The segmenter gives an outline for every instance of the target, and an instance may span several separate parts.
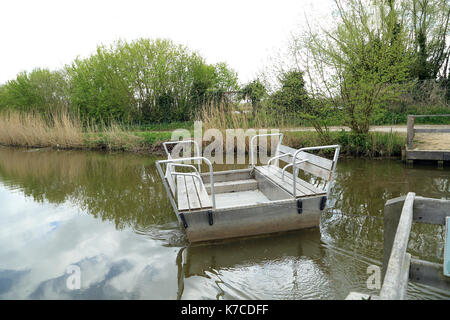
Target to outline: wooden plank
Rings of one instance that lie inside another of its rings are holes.
[[[413,258],[411,262],[409,274],[409,280],[418,283],[449,291],[450,291],[450,278],[443,275],[442,270],[442,265],[440,264]]]
[[[420,196],[416,196],[414,201],[413,210],[413,221],[424,223],[442,225],[445,223],[446,217],[450,217],[450,200],[446,200],[429,198],[425,198]],[[384,238],[383,257],[383,275],[385,274],[391,251],[392,246],[400,217],[401,212],[406,196],[391,199],[386,202],[384,210],[384,230],[383,234]]]
[[[194,179],[194,182],[196,189],[201,205],[201,206],[203,209],[212,208],[212,203],[204,184],[199,181],[198,179]]]
[[[450,133],[450,128],[418,128],[413,130],[415,131],[413,132],[418,133]]]
[[[333,166],[333,161],[310,153],[304,152],[300,152],[297,157],[298,160],[304,159],[308,159],[308,162],[302,163],[298,165],[298,168],[329,181],[331,178],[332,171],[331,170]],[[279,150],[281,154],[286,153],[290,153],[295,154],[296,150],[285,146],[281,145]],[[293,157],[289,155],[285,157],[279,159],[291,164]]]
[[[325,169],[312,163],[308,161],[309,162],[304,162],[297,165],[298,168],[305,171],[305,172],[309,173],[326,180],[328,182],[331,178],[332,171],[327,169]],[[286,158],[280,158],[281,161],[284,161],[288,163],[292,163],[292,159],[294,158],[287,154]],[[301,159],[299,156],[297,161],[300,161]]]
[[[313,165],[308,162],[304,162],[297,165],[298,168],[314,175],[323,179],[330,182],[332,171],[324,169],[320,167]]]
[[[391,199],[386,202],[384,209],[384,215],[383,248],[383,253],[382,276],[382,280],[384,277],[391,253],[391,251],[400,217],[406,196],[402,196],[397,198]]]
[[[291,195],[293,194],[293,187],[292,180],[287,178],[287,177],[283,180],[277,175],[277,171],[274,170],[270,171],[267,166],[259,166],[261,167],[256,167],[257,170],[269,179],[273,181],[276,184],[285,190]],[[314,193],[310,190],[301,186],[301,185],[297,184],[296,186],[297,194],[298,197],[305,196],[313,195]]]
[[[446,222],[445,226],[446,232],[445,240],[444,259],[443,266],[444,272],[443,272],[445,276],[450,277],[450,217],[446,217]]]
[[[408,148],[413,148],[414,130],[414,123],[415,119],[414,116],[408,115],[407,120],[407,144]]]
[[[273,182],[281,187],[292,195],[293,193],[293,176],[289,172],[285,172],[284,181],[282,178],[282,169],[274,166],[269,167],[266,166],[262,167],[256,167],[259,171],[273,181]],[[296,182],[296,197],[299,198],[309,196],[322,195],[327,193],[323,190],[319,189],[305,181],[297,177]]]
[[[312,192],[314,194],[323,194],[326,192],[323,190],[318,188],[302,179],[298,177],[296,179],[296,184],[300,184],[301,188],[306,188]],[[277,172],[277,176],[282,179],[283,174],[281,168],[275,166],[271,166],[270,170],[274,170]],[[284,175],[285,179],[287,178],[291,180],[291,184],[293,185],[293,174],[289,173],[290,172],[285,171]],[[292,191],[293,187],[291,187]]]
[[[391,252],[380,294],[380,299],[395,300],[403,299],[404,294],[404,276],[406,263],[405,262],[408,258],[406,251],[410,234],[413,218],[413,209],[415,193],[409,192],[405,200],[392,246]]]
[[[402,276],[400,280],[400,286],[398,290],[399,297],[398,298],[399,300],[403,300],[405,299],[408,285],[410,266],[411,256],[409,253],[406,253],[404,257],[401,273]]]
[[[186,176],[185,178],[186,186],[186,190],[188,198],[189,204],[189,209],[192,210],[197,210],[201,208],[201,206],[197,191],[194,182],[194,177],[190,176]]]
[[[418,196],[419,197],[415,197],[414,206],[414,212],[413,217],[414,221],[425,223],[432,224],[444,225],[446,221],[446,217],[450,217],[450,200],[435,199],[431,198],[426,198]]]
[[[252,169],[250,168],[248,169],[243,169],[231,170],[214,172],[213,175],[214,182],[221,182],[237,180],[241,180],[250,179],[251,177],[250,173]],[[205,172],[200,174],[204,183],[210,183],[210,174],[209,172]]]
[[[280,153],[282,153],[286,154],[287,153],[291,153],[293,156],[297,150],[288,146],[283,145],[281,144],[278,149]]]
[[[444,160],[444,155],[445,151],[437,150],[406,150],[406,159],[409,160]],[[447,151],[447,153],[450,152],[450,151]]]
[[[189,205],[187,193],[185,180],[185,176],[178,175],[180,176],[176,176],[177,182],[177,198],[178,210],[181,211],[185,211],[189,210]]]
[[[431,114],[429,115],[411,115],[411,116],[416,118],[431,117],[450,117],[450,114]]]
[[[215,194],[231,192],[237,192],[255,190],[259,187],[258,186],[257,181],[254,179],[246,179],[244,180],[231,181],[219,182],[214,182],[214,188]],[[208,193],[209,195],[211,191],[211,187],[210,184],[205,184],[205,187]]]
[[[331,170],[333,167],[333,161],[329,159],[322,157],[303,151],[302,151],[298,153],[297,158],[299,160],[304,159],[308,159],[309,163],[327,170]],[[284,153],[290,153],[295,154],[297,150],[294,149],[286,146],[280,145],[279,151],[283,154]],[[282,160],[288,162],[292,162],[292,158],[293,157],[289,156],[286,158],[282,158]]]
[[[301,151],[298,155],[298,158],[303,159],[308,159],[310,164],[311,163],[327,170],[331,170],[333,167],[333,161],[310,153]]]

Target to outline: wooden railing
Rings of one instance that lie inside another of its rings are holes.
[[[408,280],[443,289],[450,290],[450,278],[444,276],[442,264],[438,264],[413,258],[406,252],[411,227],[413,222],[441,225],[445,225],[446,221],[446,217],[450,217],[450,200],[445,200],[421,197],[417,196],[413,193],[408,193],[407,197],[400,197],[386,201],[384,212],[384,237],[383,260],[383,271],[384,279],[382,288],[380,294],[380,299],[402,299],[405,295]]]
[[[416,132],[417,133],[450,133],[450,128],[419,128],[415,129],[414,127],[415,123],[415,118],[434,117],[450,117],[450,114],[439,114],[435,115],[408,115],[407,122],[407,145],[408,149],[412,149],[413,147],[413,140]]]
[[[370,297],[374,299],[391,300],[401,300],[405,298],[408,282],[412,281],[441,289],[450,291],[450,278],[444,275],[443,265],[426,261],[411,257],[407,250],[410,233],[413,222],[441,225],[445,225],[446,221],[446,217],[450,217],[450,200],[445,200],[420,197],[411,192],[407,195],[386,201],[384,212],[384,239],[383,256],[382,285],[379,296]],[[347,299],[352,299],[360,297],[368,297],[368,295],[352,292]]]

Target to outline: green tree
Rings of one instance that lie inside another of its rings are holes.
[[[246,84],[241,90],[241,94],[243,99],[250,100],[252,107],[252,114],[254,120],[256,116],[257,109],[261,107],[261,102],[267,95],[267,91],[264,85],[259,79],[256,79]]]
[[[182,121],[191,119],[209,93],[219,90],[227,90],[237,84],[237,74],[224,64],[208,65],[201,56],[184,46],[176,44],[169,40],[159,39],[154,40],[146,39],[140,39],[130,43],[119,41],[108,47],[100,46],[95,54],[85,59],[76,59],[72,65],[67,68],[71,81],[71,103],[74,109],[79,110],[82,115],[88,119],[94,119],[98,121],[113,119],[122,121],[145,122],[143,123],[156,122]]]
[[[447,0],[410,0],[402,2],[402,9],[404,13],[405,26],[409,29],[411,46],[414,57],[411,67],[411,72],[413,77],[421,80],[441,78],[448,78],[448,62],[450,54],[450,48],[447,43],[448,37],[450,34],[449,26],[450,10],[450,2]]]
[[[399,10],[392,1],[351,0],[346,1],[335,0],[337,23],[332,29],[321,32],[315,32],[310,29],[304,41],[297,41],[293,47],[298,55],[304,54],[304,66],[307,73],[311,88],[311,93],[317,101],[331,101],[335,111],[341,114],[345,124],[358,133],[367,133],[371,123],[385,111],[386,104],[398,99],[410,77],[409,71],[411,59],[407,46],[407,34],[399,20]]]
[[[272,104],[278,106],[283,113],[289,114],[293,114],[301,112],[307,102],[308,96],[305,87],[305,82],[303,78],[304,74],[303,72],[296,70],[290,70],[292,71],[283,72],[279,77],[279,81],[281,86],[280,89],[275,92],[271,96]]]
[[[30,111],[45,112],[54,111],[68,106],[68,84],[65,74],[61,71],[51,71],[47,69],[41,69],[37,68],[30,72],[20,72],[15,79],[9,81],[1,87],[0,96],[0,107],[14,109],[22,111]]]

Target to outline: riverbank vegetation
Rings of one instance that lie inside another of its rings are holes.
[[[110,45],[100,45],[94,54],[84,58],[80,57],[59,70],[37,69],[19,74],[13,79],[0,86],[0,144],[35,147],[82,148],[118,150],[144,150],[157,148],[158,143],[171,138],[170,131],[179,128],[192,129],[194,120],[202,120],[205,129],[248,128],[278,128],[283,131],[293,147],[317,144],[340,143],[345,154],[360,156],[400,156],[403,136],[395,133],[370,133],[370,125],[389,125],[406,124],[407,114],[431,114],[450,113],[450,89],[449,70],[450,48],[448,44],[450,5],[446,0],[413,0],[393,1],[335,0],[334,22],[324,27],[308,21],[308,28],[293,35],[283,64],[274,66],[275,72],[264,72],[248,83],[239,83],[238,74],[224,62],[210,64],[197,52],[166,39],[140,39],[130,42],[118,41]],[[293,127],[312,126],[316,132],[289,132]],[[432,118],[417,119],[427,123],[447,123],[448,118]],[[329,126],[348,126],[352,132],[331,132]]]
[[[6,146],[17,146],[35,148],[44,148],[48,147],[62,149],[95,149],[118,150],[134,151],[149,150],[158,146],[158,141],[165,141],[170,139],[171,135],[171,131],[153,132],[136,132],[124,129],[120,125],[113,123],[106,125],[97,124],[83,125],[79,117],[67,113],[56,113],[46,117],[36,113],[4,112],[0,114],[0,144]]]
[[[50,118],[46,118],[39,114],[4,112],[0,114],[0,145],[37,148],[99,150],[162,153],[162,142],[170,140],[172,135],[171,130],[153,131],[125,128],[117,124],[82,126],[80,119],[67,113],[55,114]],[[356,134],[350,131],[330,131],[327,143],[338,144],[342,145],[341,154],[345,156],[356,157],[400,157],[405,135],[398,133],[371,132],[367,134]],[[285,144],[297,148],[313,146],[323,144],[323,138],[316,131],[291,131],[287,128],[282,128]],[[235,124],[241,124],[240,128],[247,130],[251,128],[240,119],[235,116]],[[185,128],[193,134],[193,127],[185,124]],[[161,125],[161,128],[167,129]]]

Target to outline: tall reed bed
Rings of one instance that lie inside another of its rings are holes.
[[[33,113],[22,113],[10,111],[0,113],[0,143],[4,145],[13,146],[38,147],[44,147],[79,148],[84,145],[84,136],[81,124],[78,118],[72,116],[65,112],[54,115],[46,119],[41,115]]]
[[[258,129],[265,128],[269,129],[274,128],[280,129],[286,127],[287,120],[284,116],[277,113],[270,109],[261,107],[255,114],[253,117],[250,105],[241,105],[232,103],[211,101],[210,103],[204,104],[201,108],[199,113],[197,116],[197,120],[202,120],[204,128],[208,129],[211,128],[222,130],[234,128],[240,128],[245,130],[251,128]]]
[[[203,121],[204,130],[213,128],[219,130],[225,138],[226,136],[226,129],[243,129],[244,132],[250,129],[255,129],[255,133],[260,133],[259,129],[268,129],[268,134],[271,129],[277,129],[284,134],[283,143],[296,149],[304,147],[308,147],[327,144],[337,144],[341,145],[341,155],[371,158],[378,157],[400,157],[402,147],[405,142],[405,138],[404,134],[392,132],[370,132],[366,134],[356,134],[352,132],[340,131],[326,131],[326,135],[313,131],[292,131],[288,129],[293,125],[288,125],[290,122],[280,116],[274,115],[272,116],[264,110],[258,111],[253,119],[250,112],[241,107],[231,104],[220,103],[204,105],[201,110],[198,119]],[[246,150],[248,150],[250,138],[246,137]]]
[[[262,133],[260,129],[265,129],[267,133],[271,133],[271,129],[275,129],[280,130],[283,125],[282,121],[278,122],[268,115],[267,110],[259,110],[253,117],[251,110],[251,106],[247,105],[241,105],[223,102],[213,102],[215,101],[203,105],[197,117],[197,119],[202,121],[203,130],[214,129],[220,131],[224,139],[231,139],[227,135],[227,129],[242,129],[235,131],[236,139],[240,139],[236,136],[245,136],[245,149],[248,153],[250,141],[250,135]],[[271,140],[269,137],[267,144],[267,148],[271,149]],[[234,144],[236,151],[237,143]]]
[[[21,113],[13,111],[5,111],[0,114],[0,144],[7,146],[36,147],[51,147],[65,149],[96,149],[100,148],[112,150],[129,149],[138,148],[142,146],[143,139],[129,132],[123,130],[120,125],[113,123],[106,125],[83,124],[79,117],[68,112],[61,112],[45,115],[34,113]]]

